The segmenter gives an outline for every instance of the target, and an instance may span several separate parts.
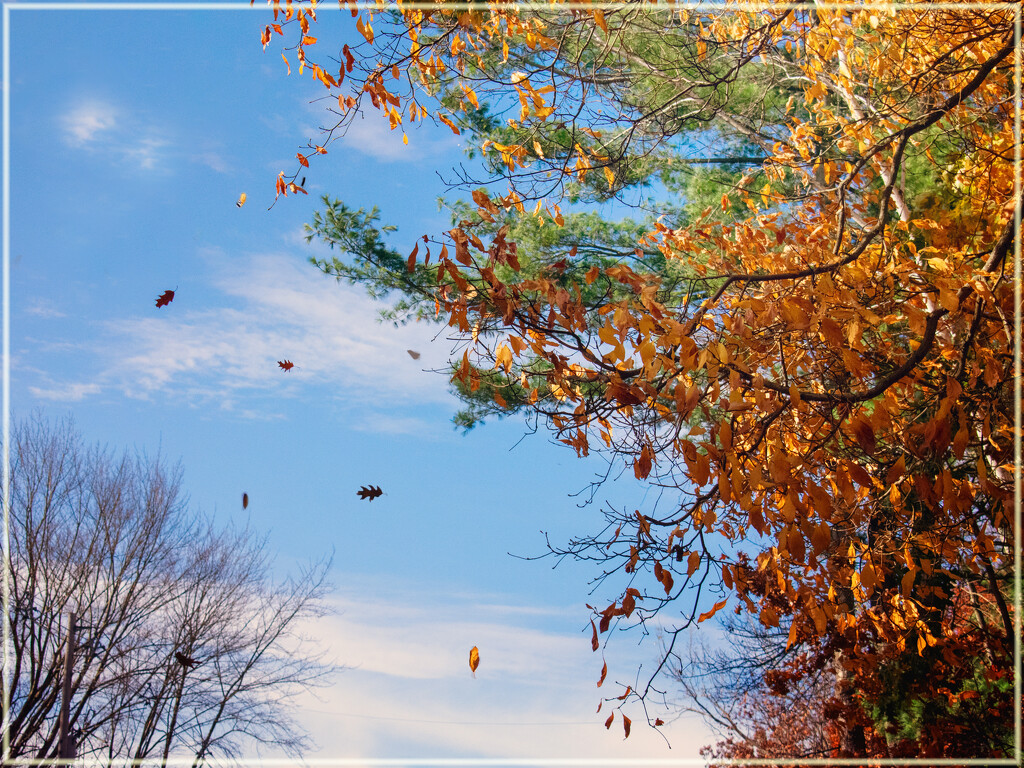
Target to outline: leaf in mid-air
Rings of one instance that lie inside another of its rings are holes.
[[[471,650],[469,656],[469,663],[474,678],[475,678],[475,674],[480,662],[480,654],[477,646],[474,646]]]
[[[167,290],[156,299],[156,307],[161,308],[168,305],[174,300],[175,291],[171,290]]]
[[[294,367],[294,363],[288,360],[278,361],[279,367],[285,371],[290,371]]]
[[[243,493],[242,498],[242,502],[243,510],[247,508],[249,499],[248,500],[248,495],[247,493]]]
[[[236,207],[242,207],[245,203],[247,198],[247,194],[243,192],[236,203]]]
[[[419,359],[421,355],[420,353],[410,349],[406,352],[415,360]]]
[[[371,501],[376,498],[382,495],[383,493],[382,489],[378,486],[362,486],[361,487],[357,494],[361,499],[367,499]]]

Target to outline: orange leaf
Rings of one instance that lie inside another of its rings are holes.
[[[593,651],[597,651],[599,647],[599,641],[597,629],[592,619],[591,621],[592,631],[592,647]]]
[[[700,615],[698,619],[698,623],[702,622],[714,616],[721,608],[725,606],[727,602],[727,598],[715,604],[712,609]]]
[[[288,360],[278,361],[279,367],[285,371],[290,371],[294,367],[294,363]]]
[[[597,687],[601,687],[606,677],[607,673],[607,663],[605,662],[603,666],[599,681],[597,683]]]
[[[623,719],[624,733],[625,734],[624,738],[628,738],[630,734],[631,726],[631,721],[628,717],[623,714],[622,719]]]
[[[247,194],[243,192],[236,203],[236,207],[242,207],[245,203],[247,198]]]
[[[418,253],[418,240],[407,260],[407,270],[410,274],[414,272],[416,261],[416,257]]]
[[[470,650],[469,659],[469,664],[474,677],[480,662],[480,654],[477,646],[475,646]]]
[[[301,165],[308,168],[309,166],[308,160],[301,153],[297,153],[297,157]]]
[[[609,729],[614,719],[614,711],[613,713],[609,715],[609,716],[605,722],[605,725],[606,729]]]

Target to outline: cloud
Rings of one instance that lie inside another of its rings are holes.
[[[623,692],[614,681],[635,673],[638,656],[618,653],[634,644],[622,642],[605,652],[611,671],[603,689],[595,687],[602,660],[592,653],[585,634],[566,628],[566,616],[584,615],[583,607],[549,607],[545,612],[503,601],[502,596],[432,594],[416,585],[377,579],[371,585],[358,575],[344,578],[347,588],[337,596],[338,614],[302,628],[332,650],[342,664],[353,666],[342,673],[332,689],[302,698],[299,716],[321,748],[320,757],[367,759],[394,757],[561,758],[697,758],[700,747],[715,739],[697,720],[680,720],[658,729],[670,739],[671,751],[660,734],[647,726],[639,706],[622,710],[634,720],[630,739],[624,741],[621,712],[607,731],[602,722],[618,702],[606,702],[601,715],[595,713],[599,699]],[[481,664],[474,679],[467,660],[472,645],[480,648]],[[657,653],[652,643],[643,645],[643,654]]]
[[[29,387],[29,391],[33,396],[43,400],[48,400],[58,402],[80,402],[87,396],[97,394],[103,389],[98,383],[69,383],[50,388]]]
[[[157,167],[162,161],[164,157],[164,149],[170,144],[165,140],[154,137],[144,137],[134,144],[125,146],[122,151],[125,158],[130,160],[140,168],[146,170],[151,170]]]
[[[208,151],[191,156],[191,160],[196,163],[206,166],[218,173],[230,173],[231,167],[225,158],[217,152]]]
[[[65,140],[69,145],[89,153],[101,153],[106,158],[114,158],[133,168],[148,171],[170,171],[175,164],[170,161],[190,162],[204,165],[219,173],[230,171],[228,162],[215,151],[192,152],[188,153],[176,148],[176,143],[168,137],[170,132],[166,123],[150,120],[130,110],[103,100],[93,98],[84,100],[67,107],[58,119]]]
[[[419,323],[398,328],[377,322],[379,306],[357,289],[326,277],[306,262],[281,254],[257,254],[233,259],[220,253],[211,255],[213,300],[203,299],[203,308],[195,307],[188,288],[182,286],[171,305],[147,315],[125,317],[105,322],[93,347],[101,350],[100,373],[89,378],[88,387],[70,382],[50,387],[50,393],[78,391],[84,396],[104,390],[139,399],[165,398],[185,401],[194,406],[205,404],[240,413],[259,413],[264,418],[279,418],[284,402],[293,397],[312,397],[345,405],[401,401],[410,408],[427,403],[450,402],[445,377],[424,370],[445,365],[448,349],[430,342],[438,328]],[[375,426],[397,434],[421,429],[419,420],[390,408]],[[424,357],[414,362],[405,351],[409,348],[421,349]],[[296,365],[291,371],[281,371],[276,362],[287,359]]]
[[[374,112],[364,117],[357,116],[348,127],[341,141],[346,147],[387,162],[409,161],[417,156],[417,149],[413,147],[411,136],[409,145],[403,143],[401,130],[391,131],[386,121]]]
[[[108,133],[117,126],[117,112],[111,105],[97,101],[88,101],[73,107],[60,118],[67,139],[72,145],[79,146],[91,143],[99,139],[101,134]]]
[[[421,127],[417,124],[406,129],[408,144],[404,144],[402,126],[391,131],[386,119],[382,117],[374,110],[369,110],[366,115],[356,115],[339,139],[347,150],[353,150],[387,163],[411,163],[452,151],[458,146],[456,137]]]
[[[51,302],[40,300],[36,300],[24,309],[25,313],[31,315],[44,318],[65,318],[67,314],[53,306]]]

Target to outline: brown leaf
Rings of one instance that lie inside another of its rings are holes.
[[[369,499],[372,503],[372,500],[381,496],[383,492],[380,487],[371,485],[372,486],[361,486],[361,487],[357,494],[361,499]]]
[[[285,371],[290,371],[294,367],[294,363],[288,360],[278,361],[279,367]]]
[[[605,722],[605,726],[607,730],[611,725],[614,719],[614,712],[610,714]]]
[[[593,633],[592,636],[592,647],[593,651],[597,651],[599,647],[599,642],[597,629],[594,623],[591,619],[591,624]]]
[[[597,687],[601,687],[606,677],[607,673],[607,663],[605,662],[603,666],[599,681],[597,683]]]
[[[242,498],[242,502],[243,510],[247,508],[249,500],[248,495],[247,493],[243,493]]]
[[[176,292],[172,290],[167,290],[156,299],[156,308],[161,308],[170,304],[173,300]]]
[[[631,721],[628,717],[623,714],[622,716],[624,729],[624,738],[628,738],[630,734],[631,726]]]
[[[408,348],[407,352],[413,360],[417,360],[422,356],[419,352],[409,349]]]

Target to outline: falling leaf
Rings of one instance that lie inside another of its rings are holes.
[[[474,646],[470,651],[469,658],[469,664],[474,677],[475,679],[475,674],[480,662],[480,656],[478,647]]]
[[[167,290],[156,299],[156,308],[161,308],[170,304],[173,300],[176,292],[172,290]]]
[[[247,198],[247,194],[243,192],[236,203],[236,206],[240,208],[245,204]]]
[[[371,501],[376,498],[382,495],[383,491],[380,487],[371,485],[372,486],[361,486],[361,487],[357,494],[361,499],[367,499]]]
[[[714,616],[721,608],[725,606],[727,599],[725,599],[717,603],[708,611],[701,614],[698,618],[698,623],[702,622]]]
[[[285,371],[290,371],[294,367],[294,363],[288,360],[278,361],[279,367]]]
[[[414,360],[418,360],[421,356],[421,354],[420,353],[410,349],[406,351]]]

